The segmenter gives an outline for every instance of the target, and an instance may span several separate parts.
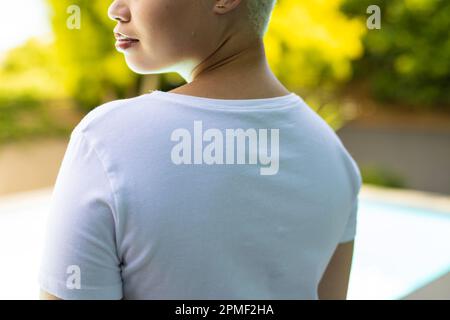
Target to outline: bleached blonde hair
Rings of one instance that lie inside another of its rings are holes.
[[[249,13],[249,18],[256,32],[259,36],[263,37],[267,30],[271,15],[276,2],[276,0],[246,0]]]

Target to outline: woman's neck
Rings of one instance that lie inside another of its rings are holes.
[[[205,59],[191,71],[189,77],[185,77],[188,83],[178,88],[171,91],[171,92],[196,96],[221,99],[245,99],[268,98],[286,95],[290,93],[279,81],[272,72],[267,62],[264,45],[261,39],[246,43],[236,43],[240,40],[237,40],[225,39],[211,55]]]

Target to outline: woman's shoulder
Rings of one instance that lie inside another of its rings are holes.
[[[88,131],[101,128],[102,127],[109,127],[114,126],[114,122],[124,122],[128,117],[132,116],[133,110],[142,104],[143,100],[148,98],[149,94],[144,94],[136,97],[115,100],[104,103],[96,107],[90,111],[82,118],[73,131]]]

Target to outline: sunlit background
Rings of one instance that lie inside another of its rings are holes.
[[[361,169],[364,184],[361,193],[356,246],[349,291],[349,299],[450,299],[450,36],[450,0],[279,0],[265,41],[271,66],[281,81],[291,90],[303,97],[336,131]],[[104,102],[136,96],[154,89],[169,90],[184,83],[176,74],[138,76],[128,69],[121,54],[115,50],[112,30],[115,24],[107,18],[107,8],[111,1],[89,0],[15,0],[2,2],[0,54],[0,251],[0,299],[36,299],[38,295],[37,272],[51,193],[71,131],[86,113]],[[67,22],[72,13],[67,11],[69,5],[78,5],[81,10],[80,30],[68,28]],[[372,12],[366,9],[376,4],[381,12],[380,29],[370,29],[366,21],[374,22]]]

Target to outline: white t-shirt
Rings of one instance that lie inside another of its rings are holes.
[[[231,100],[213,99],[156,91],[135,98],[112,101],[96,108],[86,115],[73,131],[53,191],[46,243],[40,271],[40,285],[45,291],[65,299],[318,299],[317,288],[324,271],[338,244],[353,240],[355,236],[358,196],[362,181],[358,167],[333,130],[297,94],[265,99]]]

